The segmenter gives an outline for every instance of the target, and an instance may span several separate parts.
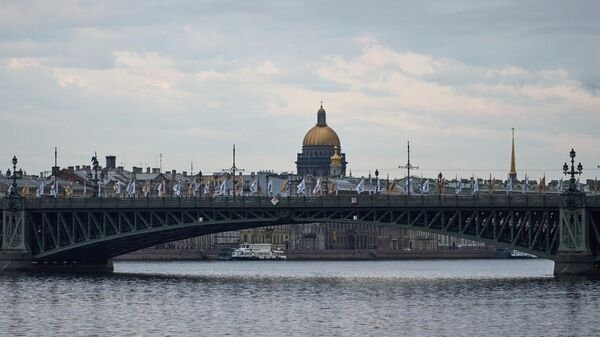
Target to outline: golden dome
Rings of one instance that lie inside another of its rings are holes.
[[[340,141],[338,136],[334,130],[327,126],[315,126],[308,131],[305,136],[303,142],[303,146],[340,146]]]
[[[321,106],[317,114],[317,124],[307,132],[303,140],[303,146],[332,146],[340,148],[340,141],[338,136],[335,131],[331,128],[327,126],[326,121],[325,109]]]

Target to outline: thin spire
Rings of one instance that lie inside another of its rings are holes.
[[[515,159],[515,152],[514,133],[514,126],[512,129],[512,140],[511,159],[510,171],[509,176],[514,180],[518,179],[517,178],[516,168]]]

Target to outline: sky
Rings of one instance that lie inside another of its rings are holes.
[[[411,145],[411,163],[420,167],[413,173],[433,177],[440,171],[446,176],[505,178],[510,166],[511,128],[515,128],[516,162],[519,177],[558,179],[572,147],[584,167],[584,179],[600,175],[600,66],[600,1],[282,1],[4,1],[0,3],[0,168],[8,169],[13,154],[19,158],[19,166],[32,175],[51,168],[57,146],[59,166],[89,165],[92,155],[115,155],[119,166],[159,167],[161,153],[163,169],[209,173],[231,167],[231,147],[236,144],[236,165],[247,170],[295,171],[295,161],[305,133],[316,123],[316,113],[322,100],[329,126],[336,130],[353,176],[366,176],[378,169],[382,176],[399,177],[406,173],[397,167],[407,162],[407,140]]]

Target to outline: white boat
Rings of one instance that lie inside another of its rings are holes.
[[[287,259],[283,251],[279,249],[273,250],[271,244],[254,244],[242,243],[239,248],[233,250],[231,254],[231,260],[283,260]]]

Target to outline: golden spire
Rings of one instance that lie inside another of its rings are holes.
[[[334,146],[334,153],[330,158],[332,166],[333,165],[340,165],[341,167],[341,156],[339,155],[339,151],[337,146]]]
[[[342,157],[340,156],[338,146],[334,146],[334,153],[330,158],[330,174],[333,178],[333,176],[337,177],[341,174],[342,162]]]
[[[514,180],[516,180],[517,176],[516,170],[515,159],[515,154],[514,135],[514,128],[512,128],[512,144],[511,159],[511,163],[509,176]]]

